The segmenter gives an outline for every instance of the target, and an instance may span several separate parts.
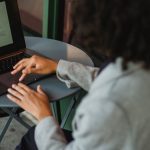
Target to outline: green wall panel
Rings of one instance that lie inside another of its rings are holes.
[[[59,0],[44,0],[43,17],[43,37],[51,38],[53,39],[57,39],[58,37],[58,22],[59,6]]]

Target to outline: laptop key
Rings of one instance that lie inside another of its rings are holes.
[[[9,57],[5,59],[0,60],[0,74],[3,73],[8,72],[12,70],[13,70],[13,66],[22,59],[25,58],[30,57],[26,55],[27,54],[22,53],[14,56]]]

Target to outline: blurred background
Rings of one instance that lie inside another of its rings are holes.
[[[20,11],[21,19],[24,31],[30,34],[32,34],[36,36],[42,36],[60,40],[65,41],[67,42],[71,27],[70,9],[71,7],[71,0],[25,0],[18,0],[19,7]]]

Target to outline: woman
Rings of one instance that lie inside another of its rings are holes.
[[[77,63],[60,60],[58,63],[41,57],[36,56],[20,61],[14,68],[13,74],[23,69],[20,81],[29,73],[38,73],[42,74],[56,71],[57,76],[69,86],[76,85],[80,86],[88,92],[77,109],[73,123],[73,136],[74,140],[70,143],[67,143],[62,131],[52,115],[51,109],[48,105],[48,99],[46,95],[42,90],[40,86],[37,87],[37,92],[20,83],[17,85],[13,85],[11,89],[8,89],[8,98],[16,103],[24,109],[29,112],[39,120],[39,124],[35,127],[35,141],[38,149],[41,150],[121,150],[149,150],[150,148],[149,142],[150,134],[149,125],[150,127],[150,117],[149,113],[150,107],[150,70],[150,16],[150,0],[91,0],[74,0],[73,7],[74,7],[73,14],[76,24],[81,27],[76,30],[84,40],[83,43],[88,47],[97,47],[97,53],[102,52],[106,54],[112,61],[98,76],[99,69],[85,66]]]

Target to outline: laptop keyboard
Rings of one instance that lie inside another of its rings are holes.
[[[13,70],[13,66],[22,59],[25,58],[29,57],[30,56],[24,53],[20,53],[20,54],[9,57],[4,59],[0,60],[0,74],[8,72]]]

